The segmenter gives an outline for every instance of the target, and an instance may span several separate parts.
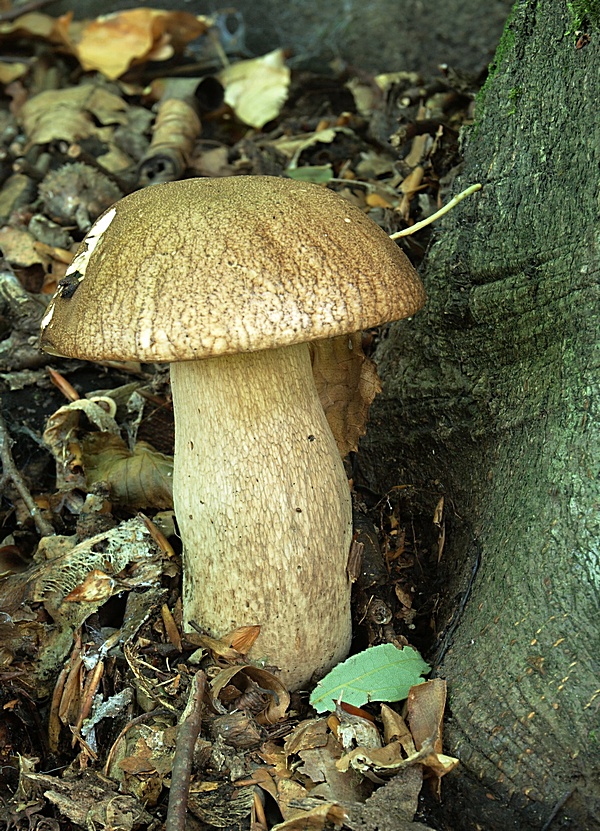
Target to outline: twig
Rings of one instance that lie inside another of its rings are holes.
[[[185,831],[188,795],[194,747],[200,730],[202,718],[202,705],[206,684],[206,674],[201,670],[194,675],[188,701],[178,727],[176,747],[171,777],[171,783],[168,807],[165,827],[165,831]]]
[[[549,817],[542,827],[541,831],[549,831],[559,812],[576,790],[575,786],[563,794],[559,799],[553,808]]]
[[[3,469],[3,477],[11,480],[29,511],[41,537],[52,536],[55,532],[52,526],[43,516],[35,502],[15,464],[11,451],[12,440],[2,414],[0,411],[0,459]]]
[[[454,197],[444,206],[432,215],[410,227],[390,235],[390,239],[394,240],[402,237],[411,235],[432,223],[436,221],[456,206],[461,200],[482,189],[481,183],[477,183],[472,185]]]

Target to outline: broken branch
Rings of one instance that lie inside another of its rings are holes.
[[[43,537],[54,535],[54,528],[43,516],[35,502],[15,464],[11,451],[12,441],[5,420],[0,412],[0,458],[3,470],[3,480],[11,480],[29,511],[33,519],[39,534]]]
[[[194,675],[187,706],[182,716],[178,729],[175,755],[173,763],[169,800],[165,827],[165,831],[185,831],[187,806],[194,747],[200,730],[202,718],[202,705],[206,684],[206,674],[201,670]]]

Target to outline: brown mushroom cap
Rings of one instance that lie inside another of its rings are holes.
[[[52,354],[95,360],[181,361],[278,347],[348,333],[412,315],[422,307],[425,299],[423,287],[408,259],[386,233],[347,200],[321,186],[273,177],[240,176],[215,179],[199,178],[151,186],[127,196],[107,211],[93,226],[50,305],[42,325],[42,347]]]

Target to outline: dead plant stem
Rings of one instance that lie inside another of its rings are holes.
[[[165,831],[185,831],[187,806],[194,747],[201,727],[202,715],[202,703],[206,686],[206,674],[201,670],[194,675],[187,705],[180,721],[177,735],[176,748],[171,777],[171,783],[168,807],[165,827]]]
[[[0,458],[3,469],[3,479],[8,479],[12,481],[29,512],[41,537],[51,536],[55,533],[53,527],[43,516],[32,496],[16,466],[11,451],[12,440],[2,413],[0,411]]]

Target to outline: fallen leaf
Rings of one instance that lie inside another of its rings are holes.
[[[72,12],[57,18],[38,12],[32,12],[21,15],[12,21],[5,21],[0,24],[0,34],[4,39],[8,36],[32,38],[46,40],[52,43],[58,44],[62,43],[64,26],[69,24],[73,16]]]
[[[327,719],[323,718],[308,719],[299,723],[286,738],[284,746],[285,753],[288,758],[293,755],[297,755],[303,750],[323,747],[327,744],[329,731]]]
[[[84,579],[83,581],[64,597],[64,602],[91,602],[98,601],[102,602],[108,599],[112,596],[116,581],[109,575],[98,569],[93,569]]]
[[[318,804],[306,810],[299,810],[297,816],[278,824],[272,826],[271,831],[322,831],[327,826],[331,824],[337,828],[341,827],[346,817],[346,813],[343,807],[335,803]],[[313,805],[319,801],[318,800],[306,800],[309,805]]]
[[[367,701],[400,701],[407,697],[411,688],[420,683],[422,674],[429,671],[429,667],[416,650],[408,646],[398,649],[393,644],[382,644],[377,646],[371,647],[339,664],[318,683],[310,698],[311,705],[319,712],[334,709],[335,703],[340,699],[359,707]]]
[[[119,429],[112,415],[108,413],[100,403],[87,399],[80,399],[60,408],[48,418],[43,438],[55,459],[57,470],[57,486],[59,490],[67,490],[73,487],[85,487],[85,478],[83,466],[83,451],[79,438],[80,417],[83,413],[91,423],[105,434],[112,434],[118,438]]]
[[[382,390],[374,363],[364,355],[361,343],[361,332],[318,341],[310,343],[311,351],[313,375],[318,394],[341,456],[345,457],[349,452],[357,450],[360,436],[365,435],[369,409],[376,395]]]
[[[402,716],[386,704],[382,704],[381,710],[381,714],[384,727],[384,738],[386,745],[397,739],[401,743],[407,756],[409,756],[414,753],[416,749],[413,737]]]
[[[35,239],[28,231],[23,228],[5,226],[0,229],[0,248],[4,257],[12,264],[26,267],[38,264],[47,265],[48,261],[37,249]]]
[[[431,771],[436,778],[434,785],[434,791],[439,797],[441,777],[458,765],[459,761],[442,753],[442,740],[443,718],[445,708],[447,689],[446,682],[442,679],[436,678],[414,687],[409,693],[407,705],[408,709],[408,722],[418,751],[427,746],[431,746],[431,752],[423,759],[422,764]]]
[[[348,128],[341,126],[339,127],[326,127],[309,134],[304,133],[289,136],[285,135],[271,142],[271,146],[288,157],[290,161],[286,171],[290,176],[295,174],[295,171],[304,169],[298,167],[300,157],[305,150],[317,144],[328,144],[334,141],[337,135],[341,133],[350,136],[354,136],[353,131]]]
[[[103,142],[109,142],[116,126],[127,123],[126,104],[122,98],[97,84],[82,84],[71,88],[44,91],[30,98],[21,109],[19,117],[28,140],[27,146],[46,144],[60,140],[72,143],[93,137]]]
[[[22,77],[27,74],[29,70],[29,66],[27,63],[16,61],[14,62],[0,61],[0,83],[6,85],[17,79]]]
[[[230,667],[221,671],[212,681],[210,685],[210,693],[213,701],[218,701],[220,693],[227,685],[235,685],[242,698],[247,689],[252,691],[253,684],[262,690],[268,696],[268,703],[256,717],[257,722],[262,725],[275,724],[284,717],[290,703],[290,696],[286,688],[276,676],[266,670],[248,665]]]
[[[62,29],[64,39],[84,70],[98,70],[111,80],[117,79],[135,64],[151,60],[166,60],[183,51],[185,45],[205,33],[209,28],[207,19],[182,11],[168,11],[143,7],[103,15],[94,20],[70,24]]]
[[[291,74],[285,63],[285,57],[282,49],[277,49],[261,57],[238,62],[225,68],[217,77],[225,89],[225,103],[229,105],[240,120],[249,125],[259,129],[278,115],[287,97]]]
[[[172,457],[160,453],[145,442],[138,441],[131,452],[120,436],[102,433],[88,433],[82,440],[83,455],[82,460],[88,487],[98,482],[106,482],[109,488],[111,500],[117,504],[125,505],[131,508],[172,508],[172,481],[173,461]]]

